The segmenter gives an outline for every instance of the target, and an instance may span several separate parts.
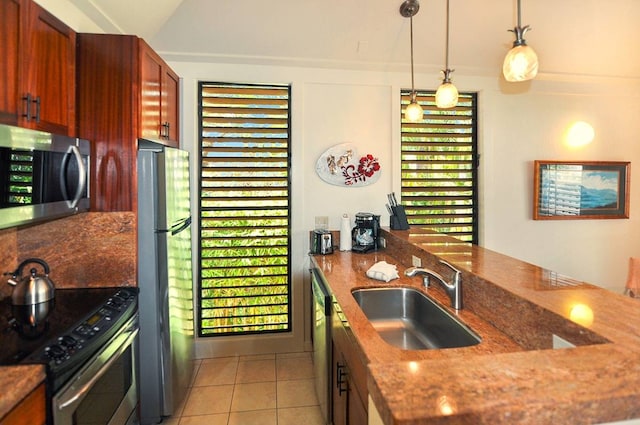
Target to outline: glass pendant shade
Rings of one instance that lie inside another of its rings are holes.
[[[456,106],[458,101],[458,97],[459,93],[455,85],[450,82],[443,82],[438,88],[435,96],[436,102],[436,106],[439,108],[451,108]]]
[[[514,46],[506,55],[503,66],[503,73],[506,80],[510,82],[518,82],[530,80],[536,77],[538,70],[538,59],[534,50],[526,44]]]
[[[405,112],[405,119],[411,122],[415,122],[422,121],[424,113],[422,108],[415,100],[411,100],[413,101],[406,107]]]

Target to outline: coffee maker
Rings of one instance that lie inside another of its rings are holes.
[[[352,231],[352,251],[357,252],[364,253],[369,251],[378,249],[378,237],[380,225],[380,216],[369,213],[360,212],[355,215],[355,226]]]

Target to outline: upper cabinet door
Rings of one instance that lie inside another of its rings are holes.
[[[160,58],[147,44],[140,40],[140,94],[141,98],[140,133],[140,137],[144,138],[157,140],[161,139],[161,95],[162,73],[162,63]]]
[[[19,0],[0,0],[0,53],[1,57],[0,62],[0,122],[13,125],[18,125],[20,110],[20,92],[19,87],[20,81],[19,77],[20,73],[19,62],[21,21],[23,2]]]
[[[178,118],[179,86],[179,78],[168,66],[160,56],[141,39],[140,44],[140,68],[141,100],[140,137],[162,141],[171,146],[178,147],[179,143]]]
[[[75,136],[75,47],[76,33],[37,4],[29,0],[0,0],[0,53],[3,57],[0,61],[0,91],[0,122],[67,135]]]
[[[163,70],[162,90],[161,109],[161,122],[164,138],[177,147],[179,143],[179,77],[169,68],[165,66]]]
[[[51,132],[75,136],[76,131],[75,124],[76,35],[74,31],[34,2],[29,4],[29,17],[24,47],[28,46],[28,50],[23,52],[23,60],[26,65],[26,83],[23,87],[23,97],[31,95],[31,120],[26,126]]]

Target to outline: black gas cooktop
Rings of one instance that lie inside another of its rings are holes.
[[[71,368],[75,368],[104,343],[120,323],[133,315],[137,310],[137,288],[98,288],[94,289],[56,289],[53,301],[32,306],[13,306],[9,296],[0,301],[0,365],[10,365],[34,363],[46,364],[49,378],[68,374]]]

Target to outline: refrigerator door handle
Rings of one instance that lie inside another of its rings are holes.
[[[191,225],[192,219],[190,215],[189,217],[182,220],[172,227],[171,232],[172,236],[188,228]]]
[[[190,226],[192,222],[192,220],[191,215],[190,217],[183,219],[179,221],[173,226],[169,229],[156,229],[155,232],[160,234],[167,233],[171,233],[171,235],[174,235],[184,230]]]

